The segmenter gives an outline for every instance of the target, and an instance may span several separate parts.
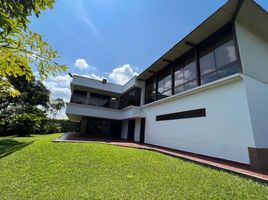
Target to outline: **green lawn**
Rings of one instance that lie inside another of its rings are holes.
[[[50,200],[55,199],[59,200],[66,199],[229,199],[268,199],[268,187],[263,184],[224,172],[212,169],[157,153],[148,151],[114,146],[110,145],[91,143],[51,143],[52,139],[57,138],[59,134],[48,135],[28,137],[0,137],[0,199],[48,199]]]

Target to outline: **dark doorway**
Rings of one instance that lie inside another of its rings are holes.
[[[129,120],[128,123],[128,135],[127,139],[130,140],[134,140],[135,126],[135,119],[133,120]]]
[[[144,143],[145,135],[145,118],[143,118],[141,119],[140,130],[140,143]]]
[[[103,138],[117,138],[117,139],[121,138],[121,121],[113,120],[109,119],[93,118],[89,118],[91,117],[87,118],[87,122],[85,134],[92,137]]]

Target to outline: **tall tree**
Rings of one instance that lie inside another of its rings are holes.
[[[30,66],[35,66],[37,69],[42,80],[50,75],[54,75],[57,73],[66,71],[66,65],[61,65],[54,60],[59,58],[58,52],[52,49],[47,42],[43,41],[42,36],[29,30],[27,24],[31,21],[27,18],[33,14],[38,17],[41,12],[47,8],[52,9],[55,1],[53,0],[0,0],[0,97],[6,96],[8,94],[15,96],[19,94],[19,91],[15,89],[10,80],[9,77],[14,77],[25,76],[26,80],[30,81],[33,76],[32,70]]]
[[[64,100],[60,98],[56,98],[58,99],[51,100],[49,104],[49,109],[51,115],[52,113],[52,115],[55,119],[59,111],[63,109],[65,106]]]
[[[15,97],[8,96],[8,95],[1,98],[0,99],[0,112],[4,112],[12,107],[20,108],[21,112],[23,110],[28,113],[32,113],[32,111],[36,110],[36,106],[40,106],[44,108],[48,108],[49,106],[49,99],[50,91],[43,85],[41,81],[37,81],[33,76],[30,81],[26,80],[25,76],[14,78],[16,77],[9,77],[9,80],[16,90],[20,92],[20,95]]]

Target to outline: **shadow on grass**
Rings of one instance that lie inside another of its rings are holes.
[[[33,141],[29,142],[19,142],[15,140],[11,139],[3,139],[1,140],[0,141],[0,159],[5,157],[25,147],[33,143]]]

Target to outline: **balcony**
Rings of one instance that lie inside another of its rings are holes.
[[[121,110],[117,109],[111,109],[113,108],[95,106],[79,103],[66,103],[67,107],[66,108],[66,113],[70,120],[79,120],[79,117],[84,116],[101,118],[119,120],[135,118],[141,118],[145,117],[145,113],[144,113],[142,108],[141,107],[133,106],[132,105],[122,109]]]
[[[88,105],[100,107],[115,109],[119,110],[120,106],[119,105],[119,101],[115,101],[108,99],[104,99],[92,97],[88,97],[80,95],[74,95],[74,93],[71,97],[71,99],[70,103],[72,103]]]

